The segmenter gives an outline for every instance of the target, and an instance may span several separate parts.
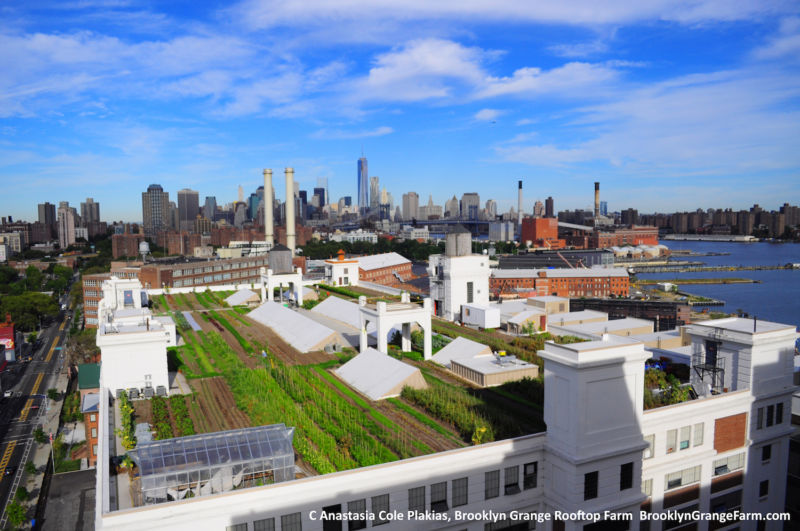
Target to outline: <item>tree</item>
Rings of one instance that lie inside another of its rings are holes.
[[[26,280],[26,284],[27,290],[32,291],[40,291],[42,286],[43,279],[43,275],[39,269],[35,265],[30,265],[26,270],[25,274]]]
[[[48,436],[41,427],[37,427],[34,433],[34,440],[39,444],[46,444],[49,440]]]
[[[96,329],[86,329],[82,331],[69,336],[64,348],[66,358],[70,364],[75,365],[92,362],[92,360],[100,351],[96,344]]]
[[[24,486],[20,486],[17,490],[15,496],[15,497],[19,502],[23,502],[28,500],[30,496],[29,492],[27,490]]]
[[[17,527],[21,526],[26,519],[26,511],[24,507],[20,504],[15,501],[7,506],[7,512],[6,512],[9,521],[13,527]]]
[[[27,461],[25,465],[24,469],[27,474],[32,475],[36,474],[37,470],[36,466],[35,465],[32,461]]]
[[[19,295],[11,295],[4,297],[0,301],[0,315],[4,315],[9,312],[17,327],[22,331],[31,331],[37,328],[42,318],[58,316],[58,306],[55,300],[51,297],[43,293],[35,292],[27,292]]]
[[[51,389],[48,389],[47,394],[48,398],[55,401],[59,398],[60,394],[57,389],[53,388],[49,388]]]

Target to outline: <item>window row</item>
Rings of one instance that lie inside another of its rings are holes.
[[[782,401],[778,403],[758,408],[757,413],[756,429],[762,429],[766,427],[770,427],[774,425],[778,425],[783,423],[783,413],[784,405]]]
[[[584,500],[588,500],[598,498],[599,471],[594,471],[584,474]],[[632,488],[633,486],[634,462],[621,464],[619,475],[619,487],[620,491],[626,490]]]
[[[672,453],[678,450],[682,451],[690,448],[702,445],[704,440],[704,423],[701,422],[696,424],[682,427],[679,429],[668,430],[666,438],[666,454]],[[653,454],[651,444],[651,451],[650,458]]]

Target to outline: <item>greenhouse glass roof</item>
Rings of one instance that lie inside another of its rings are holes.
[[[288,428],[283,424],[271,425],[196,435],[142,443],[128,453],[138,467],[139,473],[138,481],[142,496],[134,505],[158,503],[195,496],[219,493],[246,486],[291,480],[294,476],[293,428]]]

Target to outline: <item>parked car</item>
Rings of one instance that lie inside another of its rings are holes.
[[[5,475],[7,476],[12,475],[16,472],[16,467],[14,466],[8,466],[10,467],[6,467],[4,474]]]

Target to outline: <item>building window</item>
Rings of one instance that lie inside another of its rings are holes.
[[[775,423],[780,425],[783,421],[783,403],[781,402],[776,405],[776,416]]]
[[[516,494],[520,492],[518,474],[519,470],[519,466],[514,466],[505,468],[504,477],[504,495],[511,495]]]
[[[626,490],[632,488],[633,484],[633,462],[623,464],[620,466],[620,490]]]
[[[763,447],[762,448],[762,462],[767,462],[770,460],[771,456],[771,445],[767,445]]]
[[[432,512],[445,512],[448,510],[447,499],[447,482],[442,482],[431,485],[431,500],[430,507]]]
[[[689,468],[673,473],[667,475],[665,479],[665,490],[669,490],[701,481],[700,480],[701,465]]]
[[[679,446],[680,450],[684,450],[690,448],[691,426],[685,426],[680,429],[680,435]]]
[[[371,504],[372,513],[376,516],[372,523],[373,527],[385,524],[389,521],[385,518],[389,510],[389,494],[383,494],[385,495],[373,496],[371,500]]]
[[[500,472],[499,470],[493,470],[485,473],[485,499],[489,499],[494,498],[499,496]]]
[[[762,498],[767,496],[769,492],[769,481],[765,480],[760,482],[759,487],[759,497]]]
[[[532,489],[537,487],[538,473],[538,462],[532,462],[524,465],[523,488],[525,490]]]
[[[230,526],[226,526],[226,531],[247,531],[247,523],[241,523],[239,524],[232,525]]]
[[[455,507],[465,505],[468,503],[468,477],[452,480],[452,506]]]
[[[96,414],[90,414],[90,421],[92,422],[96,422]]]
[[[347,503],[347,511],[358,518],[354,519],[348,521],[348,530],[351,531],[363,529],[367,527],[366,514],[366,499],[361,499],[357,500],[354,500]]]
[[[93,455],[96,456],[97,454],[97,449],[98,445],[94,444],[96,445],[93,445]]]
[[[762,407],[757,409],[757,422],[756,427],[757,429],[761,429],[763,428],[763,424],[764,408]]]
[[[298,512],[287,515],[281,515],[281,531],[302,531],[301,514],[302,513]]]
[[[643,455],[644,459],[651,459],[654,455],[654,447],[655,435],[652,434],[644,437],[645,442],[648,444],[648,447],[644,449],[644,453]]]
[[[423,486],[409,489],[408,493],[409,499],[409,511],[425,512],[425,487]]]
[[[676,451],[677,441],[677,429],[667,430],[667,443],[666,453],[672,453]]]
[[[693,446],[699,446],[703,444],[704,438],[704,423],[699,423],[694,425],[694,437]]]
[[[91,431],[91,437],[93,438],[97,438],[97,428],[92,428]]]
[[[766,426],[769,427],[773,425],[774,423],[774,409],[775,409],[774,405],[769,405],[766,409]]]
[[[598,478],[599,474],[598,471],[593,471],[595,472],[586,473],[584,477],[584,500],[594,499],[598,497]]]
[[[745,455],[744,453],[740,453],[720,459],[714,461],[714,476],[723,475],[733,471],[741,469],[744,467]]]
[[[472,303],[473,301],[473,282],[467,282],[467,303]]]
[[[649,497],[652,496],[652,486],[653,480],[651,479],[647,479],[642,482],[642,491],[645,495]]]

